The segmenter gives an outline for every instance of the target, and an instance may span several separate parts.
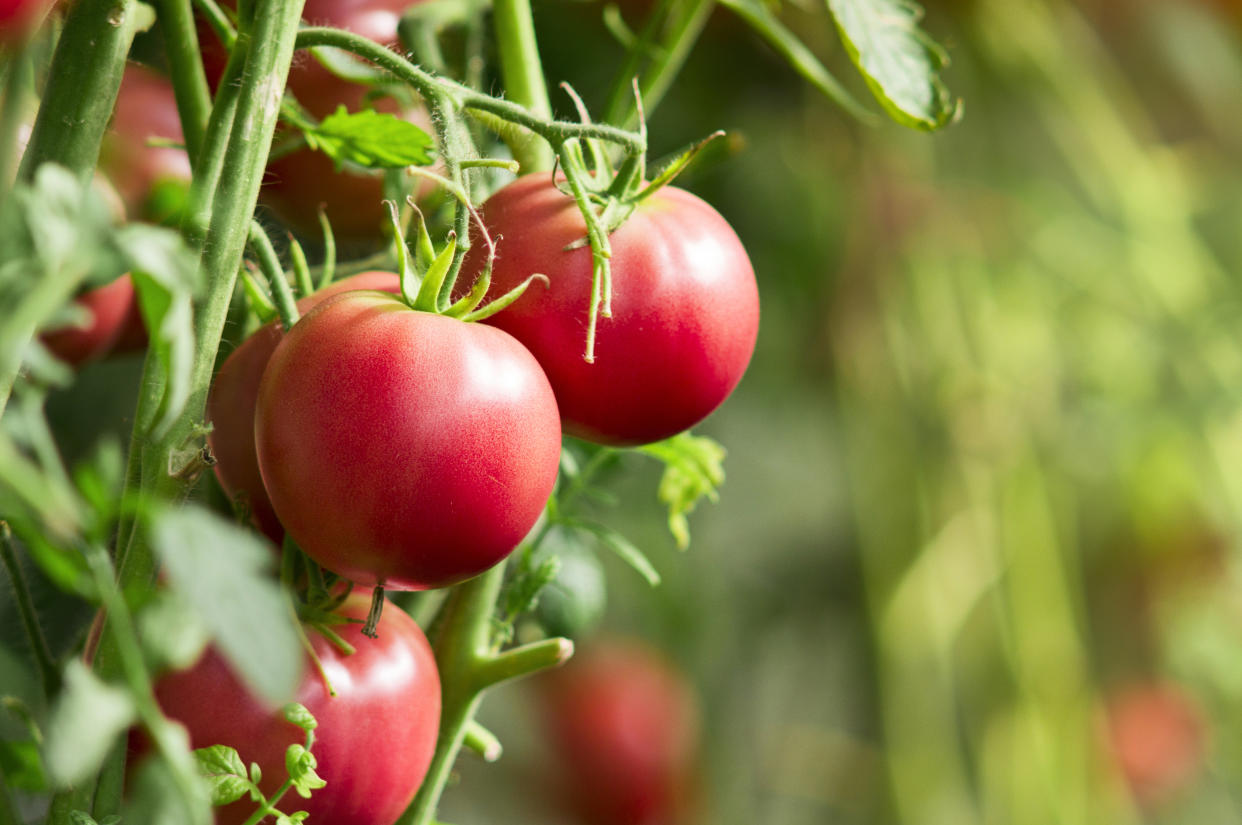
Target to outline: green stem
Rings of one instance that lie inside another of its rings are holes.
[[[484,691],[492,685],[562,663],[572,652],[572,643],[564,639],[546,640],[496,656],[493,646],[493,615],[504,577],[505,564],[501,563],[477,577],[458,586],[452,590],[430,632],[441,680],[442,698],[441,722],[435,755],[424,781],[411,805],[395,825],[428,825],[433,822],[438,803],[457,756],[468,735],[473,737],[476,745],[482,744],[484,731],[472,723]]]
[[[210,825],[210,809],[193,760],[183,742],[183,729],[166,718],[160,711],[131,616],[114,575],[114,571],[106,549],[90,545],[85,552],[87,562],[109,618],[107,630],[118,656],[118,673],[123,679],[135,704],[139,719],[168,767],[175,785],[185,804],[184,812],[193,816],[192,825]],[[97,803],[96,814],[107,816],[116,811],[102,811]]]
[[[114,107],[128,51],[134,35],[132,22],[136,6],[135,0],[80,0],[72,4],[52,62],[50,73],[28,147],[20,168],[20,179],[30,182],[36,168],[44,162],[58,162],[85,181],[96,166],[101,140]]]
[[[640,37],[631,48],[611,90],[605,110],[604,121],[631,128],[638,124],[638,112],[634,98],[632,82],[637,76],[645,114],[649,115],[658,105],[685,63],[715,6],[715,0],[664,0],[649,18]],[[639,67],[647,53],[655,56],[639,77]]]
[[[596,138],[617,144],[628,153],[636,154],[644,150],[644,140],[635,133],[604,124],[587,124],[557,121],[539,117],[514,102],[485,95],[454,81],[429,74],[402,57],[365,37],[338,29],[315,27],[308,27],[298,33],[296,44],[298,49],[327,46],[349,51],[371,62],[412,86],[426,98],[438,91],[447,95],[449,100],[461,108],[486,113],[534,132],[554,146],[573,138]]]
[[[299,314],[291,287],[269,237],[258,222],[252,220],[249,238],[249,247],[258,258],[260,267],[268,281],[282,324],[287,331],[298,321]]]
[[[502,78],[508,98],[531,111],[536,116],[551,119],[552,111],[538,49],[530,0],[494,0],[493,17]],[[532,135],[526,134],[509,144],[514,156],[525,172],[545,171],[552,168],[554,160],[552,148]]]
[[[17,157],[17,134],[23,115],[28,91],[31,85],[33,73],[30,57],[23,50],[11,54],[3,77],[2,102],[0,106],[0,206],[6,201]]]
[[[25,576],[18,561],[10,528],[6,522],[0,521],[0,558],[12,582],[19,614],[39,675],[45,698],[54,695],[60,683],[59,671],[43,634]]]
[[[492,612],[504,578],[504,563],[454,588],[431,632],[441,681],[442,699],[441,721],[435,754],[427,774],[412,804],[395,825],[428,825],[432,822],[443,789],[464,739],[467,727],[473,718],[481,698],[476,684],[474,672],[477,665],[490,651]]]
[[[161,30],[187,151],[192,167],[197,165],[211,111],[211,100],[201,58],[192,7],[189,0],[155,0]]]

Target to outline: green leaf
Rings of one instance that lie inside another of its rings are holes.
[[[212,822],[211,796],[207,793],[206,783],[201,783],[190,796],[178,790],[179,785],[164,759],[151,758],[142,760],[134,773],[127,777],[126,785],[127,791],[126,807],[123,813],[125,823],[140,823],[144,825],[186,825],[190,823]]]
[[[193,506],[160,512],[150,525],[152,543],[159,554],[168,580],[196,610],[224,656],[231,662],[241,679],[264,701],[277,708],[291,698],[300,680],[303,658],[292,614],[277,581],[267,574],[275,561],[270,547],[254,534],[204,509]]]
[[[194,755],[200,775],[205,778],[210,789],[212,806],[218,806],[229,804],[242,798],[254,787],[248,778],[245,766],[234,748],[223,745],[216,745],[211,747],[196,749]]]
[[[960,101],[952,97],[940,77],[940,72],[948,63],[947,53],[918,26],[923,10],[910,0],[827,0],[848,54],[863,76],[875,97],[894,120],[905,126],[926,131],[939,129],[955,119],[960,110]]]
[[[80,810],[70,811],[69,818],[72,825],[100,825],[94,818],[85,812]]]
[[[725,480],[723,464],[726,453],[725,447],[710,438],[694,436],[687,432],[663,441],[636,448],[641,452],[662,461],[666,466],[657,491],[658,498],[667,506],[669,528],[679,548],[685,550],[690,542],[688,515],[703,497],[713,501],[717,499],[717,489]]]
[[[305,706],[295,702],[287,704],[283,710],[283,715],[286,721],[296,725],[304,731],[309,732],[317,728],[318,724],[315,718]]]
[[[367,110],[354,113],[348,113],[343,105],[337,111],[323,120],[316,128],[304,130],[309,146],[331,156],[339,167],[342,161],[347,161],[369,168],[383,169],[430,165],[433,161],[434,141],[420,128],[391,114]]]
[[[614,553],[643,577],[654,588],[661,583],[661,576],[647,557],[639,548],[619,533],[606,526],[591,522],[568,519],[564,521],[565,525],[591,533],[608,549]]]
[[[294,788],[298,794],[304,798],[310,798],[312,790],[324,787],[328,783],[316,774],[315,770],[317,763],[313,754],[300,744],[292,744],[287,748],[285,762],[287,771]]]
[[[762,0],[721,0],[721,4],[731,9],[762,37],[801,75],[831,100],[861,121],[872,122],[876,117],[845,89],[840,83],[822,64],[812,51],[778,20],[771,8]]]
[[[118,239],[127,256],[145,326],[164,378],[163,393],[153,430],[156,437],[164,433],[185,407],[191,390],[190,379],[195,347],[192,310],[192,300],[197,291],[197,262],[178,234],[170,230],[139,224],[129,224],[121,230]]]
[[[191,666],[199,657],[208,642],[208,632],[199,617],[180,594],[161,589],[137,615],[138,628],[151,671],[181,670]]]
[[[79,660],[71,659],[66,667],[63,688],[55,703],[45,728],[44,761],[48,776],[54,787],[63,788],[85,780],[99,768],[114,740],[135,720],[135,707],[126,690],[105,684]]]
[[[48,785],[37,745],[33,740],[23,741],[0,741],[0,774],[5,782],[17,789],[35,793],[47,790]]]

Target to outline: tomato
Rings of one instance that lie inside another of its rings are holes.
[[[1107,709],[1110,746],[1118,767],[1137,799],[1147,805],[1161,802],[1187,786],[1201,769],[1206,749],[1206,726],[1202,711],[1183,687],[1170,683],[1138,683],[1118,692],[1107,701]]]
[[[183,143],[183,136],[174,93],[168,80],[154,71],[136,63],[130,63],[126,67],[118,94],[112,124],[101,145],[100,167],[117,188],[131,216],[149,217],[148,200],[157,184],[165,182],[187,185],[191,175],[189,159],[184,148],[149,146],[147,140],[154,138]]]
[[[430,764],[438,733],[441,700],[439,676],[431,649],[420,627],[405,613],[391,604],[382,612],[376,640],[363,637],[360,624],[345,624],[332,628],[357,651],[347,656],[312,629],[307,635],[337,696],[329,697],[324,680],[308,660],[295,700],[306,706],[318,722],[312,753],[317,761],[316,772],[328,783],[305,800],[290,791],[278,807],[285,812],[308,810],[309,821],[345,825],[390,825],[410,803]],[[262,771],[261,787],[268,796],[285,780],[284,755],[289,745],[306,741],[304,733],[250,694],[218,653],[210,648],[194,667],[159,678],[155,688],[156,697],[165,714],[187,726],[193,748],[224,744],[236,748],[245,765],[257,761]],[[217,810],[218,824],[242,823],[255,809],[255,803],[247,798]],[[369,602],[355,597],[340,612],[353,619],[365,619]]]
[[[555,398],[537,362],[515,339],[497,329],[409,309],[398,297],[376,292],[353,292],[330,299],[307,314],[278,344],[260,383],[255,436],[262,478],[280,522],[310,556],[323,566],[360,584],[412,590],[446,586],[482,572],[507,555],[536,522],[552,489],[559,464],[560,430]]]
[[[509,332],[530,349],[544,369],[554,389],[567,433],[606,445],[635,445],[665,438],[693,426],[720,405],[738,383],[754,350],[759,318],[757,285],[748,256],[728,223],[706,203],[686,191],[667,186],[638,206],[636,212],[611,236],[612,318],[599,318],[594,363],[584,361],[591,286],[592,253],[588,247],[565,248],[585,237],[585,226],[575,202],[555,188],[550,175],[526,175],[498,191],[481,208],[492,237],[500,236],[490,295],[504,294],[535,272],[547,276],[550,286],[533,283],[519,300],[485,322]],[[459,282],[463,290],[482,267],[481,245],[476,245]]]
[[[257,330],[226,358],[214,379],[207,403],[206,416],[213,428],[208,435],[208,444],[216,461],[214,469],[222,488],[231,499],[244,498],[258,527],[278,544],[284,534],[262,482],[254,445],[255,409],[260,378],[281,337],[279,322],[271,322]],[[333,283],[297,302],[299,313],[305,313],[329,298],[349,290],[379,290],[393,293],[400,292],[399,277],[395,273],[372,271],[358,274]]]
[[[591,825],[668,825],[685,821],[693,804],[693,791],[699,724],[697,697],[681,672],[661,654],[643,642],[613,639],[586,646],[565,667],[542,676],[542,704],[550,740],[558,758],[568,800],[583,820]]]
[[[0,45],[16,42],[24,38],[39,26],[52,3],[48,0],[0,0]]]
[[[98,358],[112,351],[125,325],[136,308],[134,287],[130,275],[124,274],[108,284],[86,291],[74,301],[91,315],[85,326],[72,326],[60,328],[41,335],[42,343],[57,357],[71,365],[77,366]]]

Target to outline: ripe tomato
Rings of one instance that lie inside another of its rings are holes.
[[[1127,688],[1111,697],[1107,704],[1110,745],[1120,771],[1138,800],[1147,805],[1161,802],[1189,784],[1202,766],[1206,748],[1206,725],[1202,712],[1184,688],[1172,683],[1141,683]]]
[[[441,700],[439,676],[432,651],[420,627],[404,612],[389,604],[380,621],[377,640],[363,637],[360,624],[344,624],[333,629],[357,650],[347,656],[317,633],[309,632],[312,645],[337,696],[329,696],[323,679],[308,660],[295,700],[306,706],[318,722],[312,752],[317,761],[317,773],[328,783],[305,800],[290,792],[278,807],[283,811],[308,810],[310,821],[346,825],[391,825],[409,804],[429,766],[438,734]],[[285,779],[284,754],[290,744],[304,744],[305,734],[249,694],[220,655],[210,648],[193,668],[163,676],[155,687],[156,698],[166,714],[187,726],[193,748],[224,744],[236,748],[244,763],[258,762],[263,773],[261,787],[269,796]],[[245,799],[217,810],[218,825],[243,823],[256,806]],[[354,597],[341,612],[353,619],[365,619],[369,602]]]
[[[271,322],[257,330],[226,358],[214,379],[207,403],[206,416],[214,428],[208,435],[208,444],[217,462],[213,468],[222,488],[231,499],[245,498],[257,526],[278,544],[284,534],[262,482],[254,445],[255,412],[260,379],[274,350],[282,337],[279,322]],[[298,302],[299,313],[306,313],[332,296],[351,290],[378,290],[394,293],[400,292],[399,276],[389,272],[369,271],[333,283]]]
[[[684,677],[661,653],[638,641],[608,640],[586,646],[563,668],[543,675],[542,703],[550,739],[558,757],[569,801],[584,821],[593,825],[672,825],[685,820],[692,805],[699,718],[696,696]]]
[[[131,216],[150,217],[147,210],[148,200],[157,184],[164,182],[184,184],[190,180],[191,170],[188,156],[183,148],[149,146],[148,139],[157,138],[180,143],[184,140],[172,85],[165,77],[134,62],[126,67],[118,94],[112,124],[101,145],[100,167],[117,188]]]
[[[113,350],[126,324],[137,309],[133,284],[129,275],[125,274],[107,284],[87,291],[76,298],[75,302],[90,314],[91,320],[83,327],[72,326],[61,328],[44,334],[41,338],[43,344],[60,359],[73,366],[77,366],[100,357]]]
[[[403,589],[443,587],[480,573],[505,557],[534,525],[552,489],[559,464],[560,430],[555,398],[535,359],[513,337],[493,328],[409,309],[399,298],[378,292],[353,292],[330,299],[307,314],[278,344],[260,384],[254,436],[263,480],[279,520],[310,556],[327,568],[358,583]]]
[[[546,275],[551,286],[534,283],[516,303],[486,320],[524,343],[544,368],[556,394],[566,433],[604,444],[631,445],[663,439],[691,427],[714,410],[737,385],[753,353],[759,317],[757,288],[751,264],[736,234],[712,207],[688,192],[667,186],[649,199],[611,236],[612,318],[599,318],[594,363],[584,361],[591,284],[591,249],[565,247],[585,237],[585,226],[575,202],[557,190],[548,174],[524,176],[495,193],[481,208],[492,237],[500,236],[490,294],[500,296],[534,273]],[[484,264],[478,245],[463,271],[463,289]]]

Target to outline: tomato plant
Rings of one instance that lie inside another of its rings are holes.
[[[283,532],[263,485],[254,445],[255,413],[260,379],[274,350],[282,337],[279,321],[272,321],[259,328],[231,353],[217,372],[207,403],[207,420],[213,425],[208,444],[216,460],[214,471],[225,493],[233,500],[241,498],[261,530],[278,543]],[[351,290],[379,290],[394,293],[399,290],[398,276],[388,272],[373,271],[358,274],[333,283],[298,301],[298,312],[305,313],[332,296]]]
[[[263,480],[279,520],[309,555],[327,568],[361,584],[403,589],[439,587],[476,575],[508,555],[535,523],[556,479],[561,437],[555,400],[539,365],[511,336],[493,328],[409,309],[398,297],[377,293],[348,293],[325,302],[301,319],[276,347],[260,385],[254,434]]]
[[[294,803],[316,821],[353,825],[389,825],[405,809],[426,772],[436,742],[440,712],[440,685],[433,653],[421,629],[407,614],[395,608],[383,612],[376,640],[364,637],[358,623],[339,624],[334,629],[355,651],[348,655],[315,631],[310,631],[311,646],[322,667],[322,674],[308,661],[294,700],[305,706],[318,722],[313,753],[318,764],[316,771],[328,784],[309,798]],[[236,748],[245,764],[258,763],[264,775],[259,787],[269,796],[282,781],[286,748],[302,740],[302,731],[254,697],[242,684],[219,653],[210,648],[192,668],[161,677],[154,691],[164,711],[187,727],[193,748],[222,744]],[[244,822],[256,808],[253,802],[244,799],[217,810],[218,825]],[[369,607],[365,599],[354,598],[341,609],[342,617],[358,622]]]
[[[714,209],[688,192],[668,186],[639,204],[634,214],[610,236],[612,278],[611,317],[599,319],[594,364],[584,360],[587,321],[592,289],[592,251],[578,244],[587,231],[575,200],[561,192],[548,175],[529,175],[505,187],[489,198],[481,211],[492,234],[502,237],[492,274],[493,290],[502,294],[535,272],[548,277],[547,289],[535,284],[515,304],[487,320],[527,345],[546,372],[555,392],[566,433],[605,444],[630,445],[655,441],[688,429],[712,412],[738,384],[754,349],[759,318],[757,285],[749,259],[735,233]]]
[[[388,215],[382,203],[384,177],[381,171],[337,167],[331,158],[320,152],[304,147],[269,162],[262,198],[282,220],[304,235],[319,234],[318,213],[322,204],[337,237],[348,243],[375,242]],[[367,107],[403,117],[425,128],[430,126],[425,112],[418,106],[403,106],[387,95],[368,102],[369,87],[342,78],[310,56],[291,67],[287,87],[315,118],[324,118],[343,106],[351,112]],[[312,0],[304,6],[303,19],[314,24],[339,27],[389,47],[397,45],[397,26],[402,12],[411,4],[405,0],[366,0],[362,2],[340,3]]]
[[[567,666],[542,678],[542,704],[549,737],[559,759],[563,789],[572,807],[591,825],[668,825],[686,820],[692,806],[699,719],[696,695],[683,674],[658,651],[641,641],[611,639],[588,644]]]

